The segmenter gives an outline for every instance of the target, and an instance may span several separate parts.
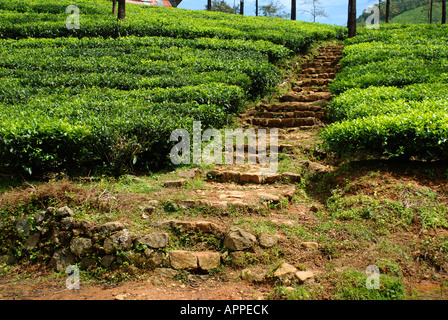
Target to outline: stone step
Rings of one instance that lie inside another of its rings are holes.
[[[303,86],[298,86],[292,87],[292,91],[297,92],[324,92],[328,91],[328,85],[323,85],[321,86],[309,86],[311,87]]]
[[[285,119],[265,118],[254,118],[246,120],[250,121],[250,125],[259,126],[270,128],[278,128],[291,127],[312,126],[317,125],[319,120],[315,117],[308,117],[304,118],[289,118]]]
[[[325,116],[325,112],[323,111],[311,111],[308,110],[304,111],[296,111],[280,112],[258,111],[254,113],[251,114],[252,117],[257,118],[269,118],[282,119],[295,118],[314,117],[320,119],[321,119]]]
[[[256,106],[256,111],[279,112],[312,111],[318,112],[322,110],[323,106],[324,106],[329,102],[325,100],[319,100],[311,102],[307,102],[289,101],[294,100],[296,95],[291,94],[289,95],[284,95],[281,99],[282,101],[270,104],[260,104]]]
[[[289,94],[283,95],[280,99],[281,102],[313,102],[321,100],[327,100],[331,99],[332,95],[330,92],[313,92],[315,93],[307,94]]]
[[[293,173],[280,173],[269,175],[263,175],[258,172],[254,173],[234,171],[230,170],[212,170],[207,172],[207,176],[208,180],[210,180],[221,183],[253,184],[272,184],[278,182],[293,183],[301,181],[301,175]],[[290,200],[293,195],[289,189],[288,193],[282,194]]]
[[[316,86],[327,85],[333,82],[333,79],[325,78],[323,79],[307,79],[296,81],[295,84],[297,86]]]

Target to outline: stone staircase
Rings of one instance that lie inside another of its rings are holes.
[[[315,56],[302,64],[302,68],[297,75],[298,79],[292,85],[291,91],[278,98],[278,102],[270,103],[260,103],[240,115],[242,126],[258,128],[289,128],[306,129],[322,127],[324,125],[325,113],[325,107],[333,96],[328,90],[328,86],[333,80],[340,67],[338,63],[342,56],[342,45],[319,47]]]

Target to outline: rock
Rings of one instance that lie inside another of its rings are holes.
[[[76,222],[73,218],[68,216],[69,217],[64,217],[60,222],[60,229],[63,230],[67,231],[72,230],[72,229],[77,227],[77,223]]]
[[[280,196],[271,194],[269,193],[258,193],[258,196],[261,200],[270,202],[274,203],[278,203],[280,200],[281,199]]]
[[[299,174],[287,172],[283,172],[285,173],[282,173],[282,178],[285,182],[294,183],[299,183],[301,180],[301,175]]]
[[[93,267],[97,265],[97,263],[94,259],[90,258],[83,258],[80,262],[80,267],[82,270],[86,270],[90,267]]]
[[[301,245],[306,248],[309,249],[313,250],[317,250],[319,246],[320,245],[316,242],[302,242]]]
[[[287,263],[283,263],[275,270],[274,275],[275,278],[279,278],[283,280],[287,280],[293,278],[298,271],[295,267]]]
[[[132,265],[128,266],[127,265],[126,272],[131,275],[136,275],[138,273],[139,269],[136,267]]]
[[[298,278],[301,283],[302,283],[310,279],[314,279],[315,274],[311,271],[299,271],[295,273],[296,278]]]
[[[50,266],[57,272],[61,272],[59,271],[65,270],[66,267],[75,263],[75,258],[73,254],[67,249],[65,248],[61,248],[63,249],[57,249],[54,253],[52,258],[50,261]]]
[[[39,241],[40,237],[40,235],[37,231],[36,233],[31,234],[25,243],[24,242],[23,248],[26,250],[31,250],[36,246]]]
[[[114,299],[117,300],[122,301],[130,295],[126,293],[127,294],[120,294],[116,295]]]
[[[148,263],[150,267],[154,268],[155,267],[159,267],[167,265],[164,262],[168,260],[166,254],[163,252],[158,251],[154,251],[148,254],[145,249],[145,255],[147,258],[147,263]]]
[[[184,269],[196,269],[198,265],[198,260],[196,256],[193,252],[176,250],[177,251],[171,251],[169,254],[171,266],[172,268],[177,270]]]
[[[34,221],[36,225],[40,225],[44,220],[45,219],[46,211],[42,211],[37,213],[33,216]]]
[[[101,266],[103,266],[105,268],[109,268],[111,265],[115,260],[115,256],[113,255],[107,255],[103,257],[102,258],[100,261]]]
[[[302,160],[304,161],[299,161],[299,165],[302,166],[306,167],[311,173],[315,173],[322,174],[327,173],[331,171],[329,167],[327,166],[322,165],[318,163],[307,160]]]
[[[142,217],[144,217],[146,219],[155,212],[156,208],[156,207],[148,205],[144,205],[146,206],[139,206],[139,208],[142,212],[143,211]]]
[[[113,242],[111,238],[106,238],[104,241],[103,245],[103,249],[106,254],[111,254],[115,252],[115,247]]]
[[[272,247],[278,243],[278,237],[277,235],[261,234],[259,238],[259,242],[262,247],[268,248]]]
[[[241,273],[241,278],[244,280],[251,282],[260,282],[264,281],[266,276],[266,272],[262,270],[246,268],[247,269],[243,269]]]
[[[225,236],[224,241],[224,247],[231,250],[238,251],[244,250],[253,247],[256,242],[256,237],[252,234],[234,226],[233,226]]]
[[[146,245],[147,247],[156,249],[159,248],[164,248],[168,245],[169,237],[167,233],[154,233],[139,237],[135,240],[135,244],[136,246],[141,245]]]
[[[110,222],[103,224],[97,228],[100,233],[109,234],[123,230],[126,227],[120,222],[114,221],[116,222]]]
[[[92,221],[82,220],[84,221],[80,221],[78,225],[79,229],[82,230],[83,234],[84,234],[88,237],[93,237],[94,235],[95,230],[97,229],[97,225],[93,222]]]
[[[123,230],[116,233],[115,233],[109,238],[116,249],[116,250],[123,251],[131,250],[133,242],[132,234],[126,229]]]
[[[60,231],[56,229],[56,231],[55,229],[50,237],[50,242],[51,242],[56,245],[58,245],[62,247],[65,247],[69,245],[70,241],[70,233],[67,231]]]
[[[221,257],[220,253],[216,252],[196,252],[195,254],[197,258],[199,268],[204,271],[208,271],[220,267]]]
[[[79,257],[86,256],[86,255],[91,253],[93,248],[93,244],[91,239],[89,238],[74,238],[71,240],[70,247],[70,251],[75,255]]]
[[[181,187],[185,184],[186,180],[184,179],[180,179],[182,180],[171,181],[167,181],[162,185],[165,187],[170,188],[179,188]]]
[[[231,264],[237,267],[242,267],[246,265],[246,262],[247,256],[246,256],[248,253],[240,251],[235,251],[230,253]]]
[[[201,176],[201,172],[198,168],[194,168],[194,169],[184,171],[180,171],[177,173],[180,177],[188,179],[196,179],[200,177]]]
[[[259,173],[241,173],[240,176],[240,183],[246,183],[261,184],[263,181],[263,176]]]
[[[153,275],[156,277],[172,279],[176,277],[178,274],[179,273],[175,270],[168,268],[156,268],[154,271]]]
[[[74,212],[69,207],[65,206],[63,207],[58,209],[57,212],[58,216],[62,218],[65,217],[70,216],[74,216]]]

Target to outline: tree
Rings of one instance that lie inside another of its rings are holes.
[[[356,0],[348,0],[348,18],[347,22],[348,32],[348,37],[351,38],[355,36],[356,36]]]
[[[211,11],[217,11],[226,13],[230,13],[234,14],[238,12],[239,10],[239,6],[235,6],[235,4],[232,8],[231,6],[227,4],[225,0],[213,0],[211,7]]]
[[[441,24],[446,24],[446,0],[442,0],[442,11]]]
[[[126,12],[125,10],[126,0],[118,0],[118,19],[122,21],[125,21]]]
[[[321,16],[322,17],[328,17],[323,8],[320,0],[305,0],[302,4],[302,5],[308,7],[305,9],[301,10],[302,13],[306,13],[311,14],[312,18],[313,18],[313,22],[315,22],[317,17]]]
[[[273,2],[275,1],[271,0],[268,4],[260,7],[261,10],[263,15],[269,17],[276,17],[285,18],[289,15],[287,13],[279,11],[282,10],[284,8],[283,5],[282,5],[277,2]]]
[[[240,14],[243,15],[244,15],[244,0],[240,0]]]
[[[296,0],[292,0],[291,5],[291,20],[296,20],[297,5]]]
[[[206,9],[209,11],[211,11],[212,4],[212,0],[208,0],[207,3]]]
[[[429,15],[429,21],[430,25],[432,23],[433,13],[433,0],[430,0]]]
[[[112,0],[113,5],[112,8],[112,14],[115,15],[116,13],[117,4],[117,0]]]
[[[386,11],[385,16],[386,24],[389,24],[390,22],[390,0],[386,0]]]
[[[259,5],[258,0],[255,0],[255,9],[256,7],[255,11],[255,15],[258,16],[259,12]]]

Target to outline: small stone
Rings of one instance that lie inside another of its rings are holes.
[[[256,242],[256,237],[252,234],[241,229],[233,226],[225,236],[224,241],[224,247],[231,250],[239,251],[247,249],[252,247]]]
[[[156,268],[154,271],[154,276],[156,277],[163,278],[167,278],[171,279],[175,278],[178,274],[179,273],[175,270],[168,268]]]
[[[154,213],[156,209],[154,206],[146,205],[144,206],[139,206],[139,209],[144,212],[143,213],[142,217],[144,215],[148,217]]]
[[[52,258],[50,261],[50,266],[57,272],[59,272],[63,270],[68,266],[74,264],[75,260],[75,258],[72,253],[68,250],[64,248],[62,249],[57,249],[54,253]]]
[[[138,272],[138,268],[132,265],[128,266],[127,265],[126,272],[131,275],[136,275]]]
[[[184,179],[180,179],[182,180],[170,181],[166,181],[163,185],[168,188],[178,188],[182,187],[185,184],[186,180]]]
[[[301,181],[301,175],[299,174],[287,172],[283,172],[285,173],[282,173],[282,179],[287,182],[292,183],[297,183]]]
[[[32,250],[37,244],[40,238],[40,234],[38,233],[32,233],[24,244],[23,246],[25,250]]]
[[[220,253],[216,252],[196,252],[195,254],[197,258],[198,262],[198,265],[201,270],[208,271],[218,268],[220,265],[221,260],[220,257]]]
[[[61,219],[60,226],[61,230],[69,231],[70,230],[76,227],[76,222],[73,218],[68,216]]]
[[[147,261],[150,267],[159,267],[164,266],[164,262],[167,260],[166,254],[163,252],[158,251],[154,251],[149,254],[148,256],[146,252],[145,251],[145,256],[147,256]]]
[[[57,211],[57,214],[61,217],[73,216],[74,214],[73,209],[72,211],[69,207],[65,206],[61,208],[60,207]]]
[[[259,270],[247,268],[241,271],[241,278],[244,280],[251,282],[260,282],[264,281],[266,276],[266,272],[262,270]]]
[[[261,234],[259,238],[259,242],[262,247],[269,248],[275,246],[278,242],[278,237],[277,235]]]
[[[274,277],[279,278],[284,280],[293,278],[298,271],[295,267],[287,263],[282,263],[277,269],[274,273]]]
[[[240,183],[247,183],[260,184],[263,182],[263,178],[261,174],[257,173],[241,173],[240,178]]]
[[[70,249],[72,253],[79,257],[84,256],[92,252],[93,246],[92,240],[89,238],[73,238],[70,244]]]
[[[177,250],[173,251],[172,250],[169,254],[171,266],[172,268],[177,270],[184,269],[196,269],[198,265],[198,260],[196,256],[193,252]]]
[[[103,224],[100,227],[99,225],[98,231],[101,233],[107,234],[111,234],[115,232],[123,230],[125,227],[121,222],[113,221],[115,222],[110,222]]]
[[[93,267],[97,265],[97,263],[94,259],[90,258],[83,258],[80,263],[80,267],[82,270],[86,270],[90,267]]]
[[[200,177],[201,173],[201,172],[198,168],[194,168],[194,169],[184,171],[180,171],[177,173],[180,177],[188,179],[196,179]]]
[[[121,301],[125,300],[125,298],[129,295],[127,294],[120,294],[115,296],[115,300],[117,300]]]
[[[109,268],[111,265],[115,260],[115,256],[113,255],[107,255],[101,258],[100,263],[104,268]]]
[[[168,245],[169,237],[167,233],[153,233],[140,237],[138,237],[135,242],[136,246],[141,245],[146,245],[147,247],[155,249],[160,248],[164,248]]]
[[[301,245],[306,248],[312,250],[317,250],[319,246],[320,245],[316,242],[302,242]]]
[[[40,224],[44,221],[45,217],[46,211],[42,211],[37,213],[33,216],[35,224],[39,225]]]
[[[312,271],[297,271],[295,275],[299,280],[302,283],[310,279],[313,279],[315,275]]]
[[[122,230],[122,231],[115,233],[109,238],[112,242],[115,248],[120,251],[126,251],[131,249],[132,247],[133,241],[132,234],[126,229]]]

